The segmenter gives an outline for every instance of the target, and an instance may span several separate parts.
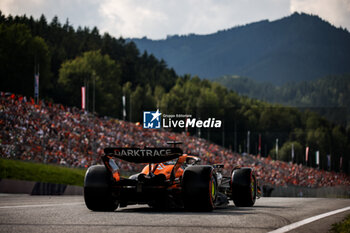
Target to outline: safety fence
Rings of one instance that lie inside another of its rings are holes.
[[[282,186],[276,187],[266,186],[266,185],[262,187],[263,196],[268,197],[314,197],[337,198],[350,198],[350,186],[341,186],[323,187],[315,188],[296,186]]]

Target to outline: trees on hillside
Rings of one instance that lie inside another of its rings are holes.
[[[345,74],[343,75],[335,75],[329,76],[313,81],[294,83],[288,83],[282,86],[276,86],[269,83],[260,83],[244,77],[232,76],[224,76],[215,80],[229,89],[249,97],[273,103],[279,103],[285,105],[294,106],[305,109],[310,109],[317,112],[333,122],[345,126],[350,123],[350,115],[345,112],[350,111],[350,92],[348,91],[350,88],[350,74]]]
[[[174,85],[177,75],[173,69],[169,69],[164,61],[159,61],[152,55],[145,53],[141,55],[135,44],[131,42],[127,42],[122,38],[117,39],[111,36],[107,33],[100,35],[97,28],[90,29],[86,27],[79,27],[75,30],[67,19],[64,24],[61,24],[58,18],[54,17],[50,23],[43,14],[38,20],[25,16],[10,16],[5,17],[0,10],[0,25],[5,28],[10,27],[16,27],[20,24],[27,28],[21,33],[29,37],[36,38],[40,37],[47,46],[38,46],[47,50],[47,56],[43,58],[40,55],[40,68],[42,76],[45,74],[46,70],[50,73],[50,85],[45,85],[45,91],[42,96],[64,104],[70,104],[59,88],[57,88],[59,76],[59,70],[64,62],[68,60],[72,60],[86,52],[100,50],[101,55],[108,55],[119,67],[122,71],[120,79],[121,84],[131,82],[134,89],[138,85],[144,86],[148,83],[153,90],[156,85],[162,86],[167,91]],[[16,63],[30,67],[30,73],[28,69],[22,71],[22,76],[29,76],[33,77],[34,64],[34,58],[33,49],[29,50],[20,50],[22,51],[13,50],[18,56],[16,56]],[[14,46],[8,46],[10,41],[4,41],[5,37],[3,38],[1,46],[9,48],[10,53],[2,53],[4,61],[11,60],[11,50]],[[32,86],[24,85],[27,88],[26,93],[19,89],[11,89],[12,91],[28,95],[32,95]],[[4,83],[3,88],[7,89],[7,83]],[[14,67],[15,62],[11,62],[11,66]],[[18,50],[22,46],[15,46]]]
[[[87,92],[87,109],[91,111],[95,110],[97,112],[103,115],[120,116],[121,104],[120,102],[122,94],[121,81],[121,76],[122,72],[119,65],[107,55],[102,55],[100,51],[94,51],[86,52],[80,57],[78,57],[73,60],[69,60],[63,63],[60,69],[58,82],[63,88],[63,93],[66,97],[66,101],[69,105],[76,106],[80,106],[81,96],[81,87],[85,85]]]
[[[40,91],[46,94],[46,92],[51,86],[50,57],[48,46],[42,38],[37,36],[32,36],[28,27],[22,24],[18,24],[8,25],[0,24],[0,63],[1,67],[0,72],[0,86],[3,91],[9,91],[22,94],[28,96],[32,96],[34,87],[34,74],[35,68],[40,74]]]

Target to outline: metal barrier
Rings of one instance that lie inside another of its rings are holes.
[[[350,198],[350,186],[339,186],[327,187],[313,188],[297,186],[278,186],[273,187],[266,185],[264,185],[262,190],[263,192],[263,196],[267,197],[271,196],[272,197],[314,197],[337,198]]]

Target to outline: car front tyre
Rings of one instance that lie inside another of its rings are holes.
[[[252,169],[250,168],[240,168],[232,171],[231,182],[231,189],[232,195],[231,197],[236,207],[250,207],[254,205],[256,200],[257,188],[257,184],[255,175]]]

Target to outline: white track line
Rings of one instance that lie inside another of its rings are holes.
[[[0,209],[4,209],[19,208],[25,208],[42,207],[47,207],[58,206],[75,205],[80,205],[85,203],[83,202],[71,202],[73,203],[69,203],[53,204],[48,204],[32,205],[26,205],[10,206],[0,206]]]
[[[282,233],[287,232],[294,229],[299,227],[326,217],[340,213],[346,211],[350,210],[350,206],[347,207],[329,212],[311,217],[297,222],[291,224],[277,229],[273,231],[268,232],[270,233]]]

